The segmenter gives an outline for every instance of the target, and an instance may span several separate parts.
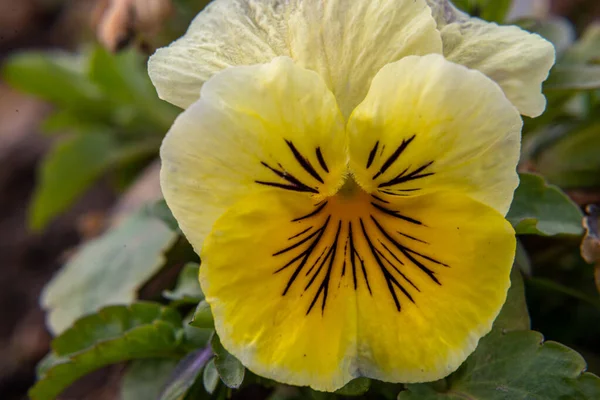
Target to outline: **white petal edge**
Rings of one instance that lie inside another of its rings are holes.
[[[547,79],[549,72],[555,61],[555,50],[552,44],[538,35],[530,33],[516,26],[502,26],[476,18],[472,18],[452,5],[448,0],[427,0],[442,36],[444,56],[451,61],[481,71],[500,85],[508,99],[515,105],[521,114],[530,117],[536,117],[542,114],[546,106],[546,100],[542,92],[542,83]]]
[[[266,63],[278,56],[289,55],[285,41],[285,28],[284,14],[277,11],[284,6],[282,0],[216,0],[207,6],[193,21],[184,36],[168,46],[157,50],[148,62],[148,72],[160,98],[185,109],[199,99],[201,86],[216,73],[228,67]]]
[[[347,116],[364,97],[375,74],[385,65],[409,55],[442,54],[442,42],[430,9],[425,0],[400,1],[396,0],[264,0],[216,0],[194,19],[185,36],[165,48],[158,50],[149,61],[149,74],[161,98],[185,109],[198,99],[201,85],[217,72],[227,67],[265,63],[278,56],[289,56],[300,66],[318,72],[336,97],[343,113]]]

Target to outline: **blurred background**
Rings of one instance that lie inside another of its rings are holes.
[[[80,243],[89,240],[144,203],[160,198],[157,155],[160,142],[179,110],[159,100],[147,76],[145,63],[150,53],[182,35],[193,17],[206,5],[204,0],[0,0],[0,239],[0,400],[24,399],[34,381],[36,363],[47,353],[50,340],[38,298],[45,284]],[[513,2],[508,19],[550,38],[558,48],[561,63],[545,89],[549,100],[548,112],[537,120],[527,120],[522,170],[538,172],[562,188],[581,206],[600,203],[600,28],[593,23],[600,19],[600,0],[533,0]],[[532,237],[522,241],[532,257],[528,262],[527,292],[534,329],[583,353],[593,372],[600,372],[600,301],[594,282],[595,268],[579,256],[579,238],[559,239]],[[62,399],[117,399],[122,367],[104,369],[77,383]],[[459,5],[489,20],[481,1],[455,1]]]

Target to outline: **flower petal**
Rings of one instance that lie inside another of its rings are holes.
[[[197,100],[201,85],[216,72],[229,66],[265,63],[277,56],[288,55],[299,65],[318,72],[336,96],[343,114],[347,116],[366,94],[372,78],[383,65],[412,54],[442,53],[441,39],[430,10],[424,0],[399,1],[395,0],[360,1],[332,0],[325,2],[321,0],[216,0],[196,17],[185,36],[164,49],[159,49],[149,62],[149,73],[162,99],[185,108]]]
[[[396,205],[406,214],[401,218],[372,205],[370,196],[360,190],[354,197],[335,196],[322,203],[310,204],[298,194],[271,192],[247,197],[233,206],[215,224],[201,254],[200,281],[215,318],[215,327],[225,347],[254,373],[288,384],[307,385],[319,390],[334,391],[355,377],[364,376],[394,382],[415,382],[439,379],[456,369],[475,348],[480,337],[488,332],[505,299],[515,247],[514,230],[498,212],[465,196],[440,193],[399,200]]]
[[[340,285],[338,260],[342,257],[343,248],[336,233],[338,222],[326,217],[324,212],[313,214],[321,206],[297,194],[272,191],[246,197],[232,207],[216,223],[212,232],[207,238],[201,256],[200,282],[215,319],[215,327],[225,348],[234,355],[248,368],[259,375],[285,383],[330,391],[337,389],[356,376],[354,362],[356,353],[356,305],[354,289],[347,284]],[[329,252],[337,237],[338,242],[334,252]]]
[[[184,109],[199,99],[201,86],[216,73],[228,67],[266,63],[278,56],[289,56],[289,49],[286,43],[287,31],[287,23],[284,19],[287,14],[281,11],[288,6],[279,0],[215,0],[196,16],[185,35],[165,48],[158,49],[149,61],[148,68],[149,74],[161,98]]]
[[[161,186],[166,200],[182,230],[195,248],[199,250],[214,221],[228,208],[242,197],[253,192],[281,188],[301,194],[309,200],[335,192],[341,184],[346,167],[345,138],[343,121],[333,96],[317,74],[294,65],[290,59],[284,57],[273,60],[270,64],[232,68],[218,74],[203,87],[201,98],[179,116],[164,140],[161,150]]]
[[[384,67],[375,78],[365,101],[354,111],[349,121],[351,169],[359,184],[369,193],[374,193],[387,200],[396,197],[413,196],[440,190],[463,193],[494,208],[505,216],[511,203],[514,190],[518,184],[516,168],[519,159],[521,120],[519,114],[495,83],[481,73],[450,62],[437,54],[420,57],[409,57]]]
[[[321,0],[299,1],[298,13],[291,18],[290,43],[292,57],[302,65],[317,72],[327,78],[328,85],[336,96],[343,114],[347,117],[363,99],[367,92],[372,79],[384,65],[410,55],[423,55],[433,53],[441,53],[441,39],[430,9],[424,0],[399,1],[395,0],[357,1],[331,0],[325,2]]]
[[[547,103],[541,91],[542,85],[555,61],[555,52],[552,44],[538,35],[530,33],[516,26],[502,26],[471,17],[459,11],[447,0],[428,0],[442,36],[444,56],[451,61],[481,71],[500,85],[507,96],[522,114],[531,117],[538,117],[544,110]]]
[[[358,297],[358,354],[361,374],[384,381],[419,382],[441,379],[457,369],[475,349],[479,339],[488,333],[505,300],[510,282],[509,278],[516,247],[516,241],[513,228],[498,212],[464,195],[440,192],[416,197],[397,199],[393,202],[380,204],[389,211],[370,214],[372,225],[367,225],[366,232],[371,238],[381,273],[371,274],[373,296]],[[366,261],[373,268],[371,260]],[[396,292],[396,297],[388,295]]]

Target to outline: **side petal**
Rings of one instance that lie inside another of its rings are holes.
[[[200,96],[200,89],[205,82],[218,72],[228,67],[266,63],[279,56],[289,56],[289,48],[286,43],[287,31],[286,15],[288,6],[280,0],[215,0],[196,16],[184,36],[167,47],[159,49],[151,57],[148,64],[148,71],[160,98],[185,109],[195,102]]]
[[[331,0],[325,2],[321,0],[216,0],[197,16],[185,36],[164,49],[159,49],[149,60],[149,73],[162,99],[186,108],[198,98],[200,88],[204,82],[221,69],[231,66],[264,63],[277,56],[288,55],[299,65],[318,72],[336,96],[343,114],[347,116],[366,94],[372,78],[383,65],[409,55],[442,53],[442,42],[430,9],[423,0],[400,1],[394,0],[359,1]]]
[[[203,87],[201,98],[179,116],[164,140],[161,150],[161,187],[166,200],[182,230],[195,248],[200,251],[204,238],[212,228],[214,222],[224,211],[241,198],[253,192],[276,189],[298,193],[310,200],[334,193],[341,184],[346,167],[345,135],[342,118],[333,96],[317,74],[294,65],[289,58],[276,58],[270,64],[232,68],[218,74]]]
[[[471,18],[466,14],[458,10],[447,0],[428,0],[442,36],[444,56],[451,61],[481,71],[500,85],[508,98],[522,114],[531,117],[536,117],[543,113],[547,102],[541,89],[555,60],[555,51],[552,44],[538,35],[530,33],[516,26],[501,26],[475,18]]]
[[[518,112],[494,82],[481,73],[450,62],[437,54],[422,57],[409,57],[384,67],[375,78],[365,101],[356,108],[348,123],[350,158],[351,169],[358,183],[369,193],[375,194],[386,200],[396,197],[414,196],[436,191],[452,191],[466,194],[506,215],[519,180],[516,171],[520,149],[520,134],[522,122]]]

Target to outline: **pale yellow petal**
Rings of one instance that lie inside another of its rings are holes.
[[[290,45],[292,57],[301,65],[316,71],[326,78],[329,87],[335,94],[343,114],[347,117],[366,95],[372,79],[384,65],[410,55],[423,55],[433,53],[441,53],[441,40],[429,7],[424,0],[399,1],[395,0],[358,1],[336,0],[326,1],[318,0],[299,1],[298,11],[290,17]]]
[[[538,35],[530,33],[516,26],[501,26],[475,18],[471,18],[466,14],[458,10],[447,0],[427,0],[441,32],[443,44],[443,54],[449,60],[483,72],[501,86],[506,95],[522,114],[531,117],[539,116],[545,109],[546,101],[541,89],[555,60],[555,53],[553,45]]]
[[[395,0],[356,1],[338,0],[215,0],[205,11],[199,14],[185,36],[166,48],[158,50],[149,63],[149,72],[161,98],[185,108],[197,99],[201,85],[216,72],[229,66],[263,63],[277,56],[290,56],[299,65],[318,72],[338,99],[343,114],[347,116],[366,94],[372,78],[382,66],[405,56],[442,53],[441,39],[430,10],[424,0],[399,1]]]
[[[266,63],[276,57],[289,55],[289,48],[286,42],[287,29],[285,5],[279,0],[214,0],[194,20],[183,37],[164,48],[158,49],[148,63],[149,74],[161,98],[184,109],[199,99],[201,86],[216,73],[230,66],[236,66]]]
[[[343,121],[333,96],[316,73],[297,67],[288,58],[276,58],[270,64],[232,68],[218,74],[203,87],[201,98],[179,116],[164,140],[161,150],[161,186],[166,200],[181,228],[195,249],[200,250],[205,237],[212,228],[214,221],[227,209],[249,193],[279,187],[300,193],[309,199],[334,193],[340,185],[346,168],[345,139]]]
[[[359,105],[350,118],[348,125],[350,140],[351,169],[359,184],[369,192],[388,200],[392,198],[414,196],[437,191],[449,191],[466,194],[506,215],[519,180],[516,171],[520,149],[520,135],[522,122],[518,112],[494,82],[481,73],[450,62],[437,54],[420,57],[409,57],[384,67],[376,77],[364,102]]]

